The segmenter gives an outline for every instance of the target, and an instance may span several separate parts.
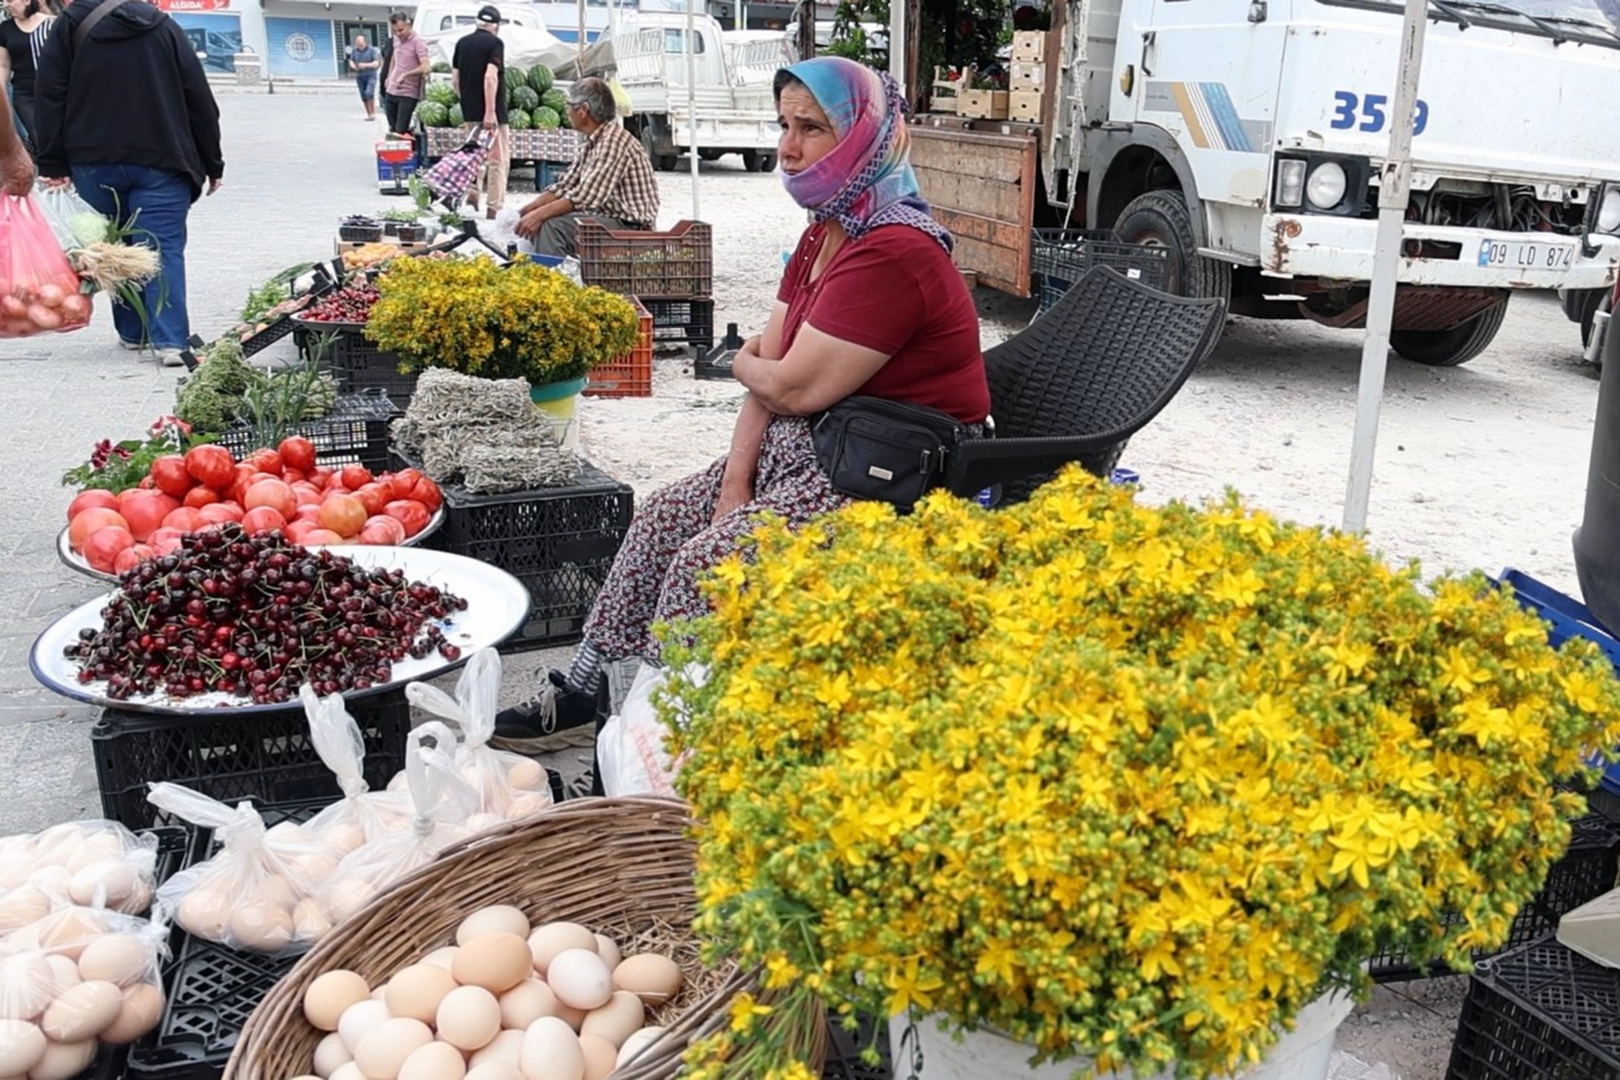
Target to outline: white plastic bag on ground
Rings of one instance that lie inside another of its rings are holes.
[[[653,693],[667,681],[667,670],[645,662],[640,668],[620,710],[607,721],[598,737],[597,760],[604,792],[609,797],[643,794],[675,796],[673,782],[681,762],[672,761],[665,747],[667,731],[653,704]],[[701,685],[705,672],[695,665],[688,669],[688,675]]]
[[[486,232],[487,239],[503,252],[508,251],[515,245],[517,251],[524,254],[532,254],[534,250],[533,243],[516,232],[516,228],[521,216],[521,209],[516,206],[507,206],[497,212],[495,219],[484,227]]]
[[[551,806],[552,799],[545,769],[538,762],[520,755],[493,749],[488,744],[494,734],[502,677],[502,662],[495,648],[483,648],[472,654],[458,680],[454,697],[426,683],[410,683],[405,692],[411,704],[453,723],[461,730],[464,742],[453,750],[458,773],[479,793],[479,805],[466,825],[474,832],[485,831],[511,819],[529,816]]]
[[[382,835],[385,830],[363,775],[364,741],[358,725],[349,713],[340,693],[321,698],[308,683],[300,687],[299,695],[309,722],[312,743],[322,761],[337,778],[343,799],[320,812],[305,825],[307,829],[345,854]]]

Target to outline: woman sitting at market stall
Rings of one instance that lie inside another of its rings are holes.
[[[498,732],[505,747],[522,750],[537,736],[592,722],[603,662],[634,657],[656,661],[660,648],[650,629],[654,622],[702,617],[708,610],[697,582],[753,531],[757,512],[773,512],[796,526],[847,503],[819,467],[807,418],[854,394],[931,406],[970,426],[982,423],[990,406],[975,306],[950,256],[951,238],[930,216],[910,166],[903,99],[892,79],[846,59],[827,57],[802,62],[777,72],[774,87],[781,128],[779,160],[787,193],[814,215],[785,271],[766,329],[738,352],[732,371],[747,390],[727,454],[705,470],[662,489],[639,508],[584,627],[582,643],[569,673],[551,672],[535,698],[500,714]]]

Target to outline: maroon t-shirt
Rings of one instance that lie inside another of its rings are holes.
[[[939,243],[923,231],[904,225],[881,225],[858,240],[847,240],[814,283],[807,278],[826,237],[825,227],[817,223],[806,230],[785,271],[777,298],[788,305],[783,338],[784,354],[806,321],[825,334],[889,355],[890,359],[855,393],[933,407],[969,424],[984,421],[990,406],[976,308],[959,271]]]

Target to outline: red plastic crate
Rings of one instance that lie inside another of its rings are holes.
[[[639,335],[637,344],[629,355],[596,368],[589,373],[584,395],[609,398],[652,397],[653,316],[636,297],[625,297],[634,304],[639,316]]]
[[[669,232],[609,229],[588,217],[578,223],[577,240],[583,281],[623,295],[647,298],[684,299],[712,297],[712,228],[707,222],[681,221]]]

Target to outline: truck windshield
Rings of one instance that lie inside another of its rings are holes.
[[[1574,41],[1620,49],[1620,0],[1429,0],[1430,15],[1434,20],[1452,22],[1464,27],[1482,26],[1544,36],[1559,42]],[[1328,5],[1400,13],[1404,7],[1396,0],[1321,0]]]

